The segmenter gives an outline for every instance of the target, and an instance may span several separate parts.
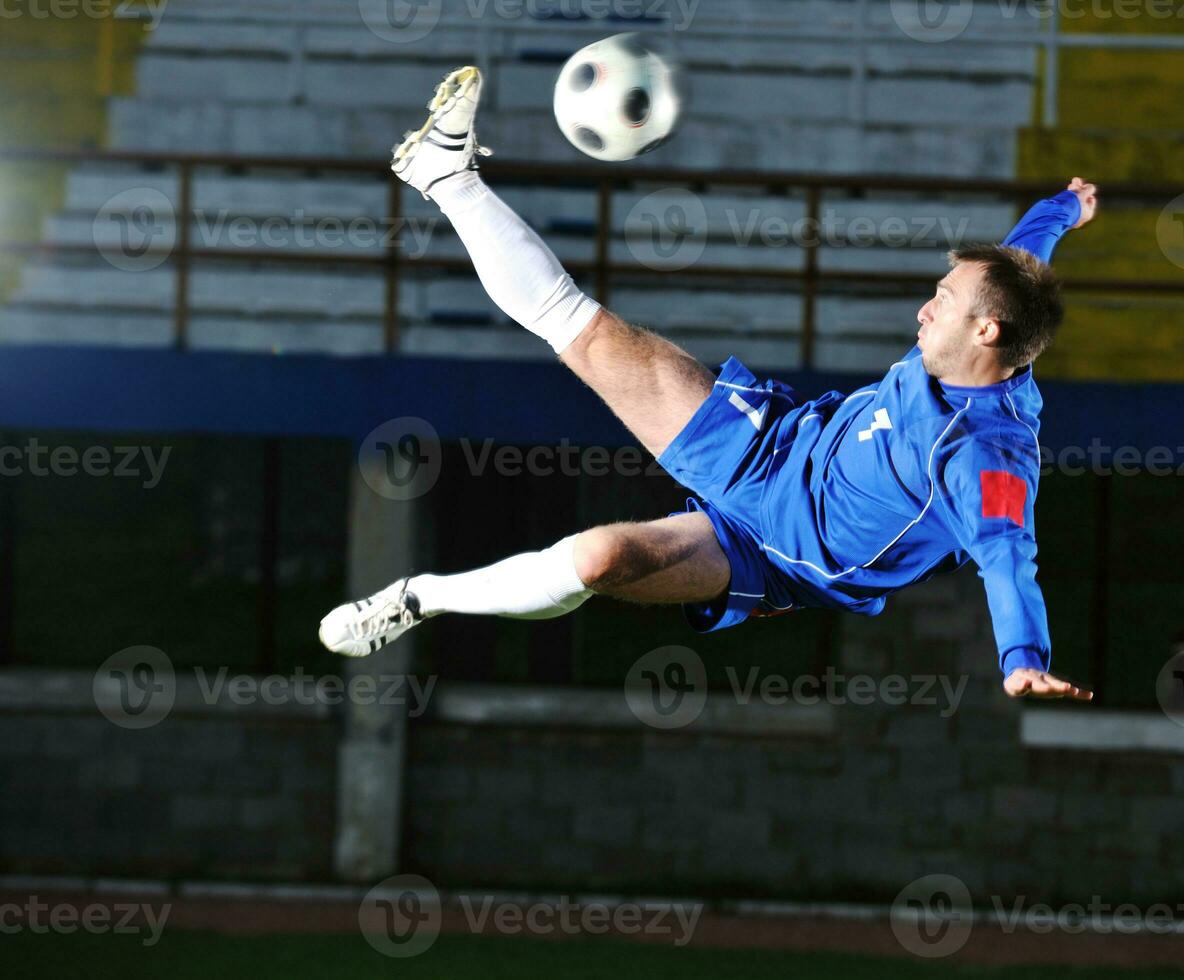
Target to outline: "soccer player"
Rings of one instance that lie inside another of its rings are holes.
[[[1059,237],[1093,219],[1097,188],[1081,179],[1029,211],[1002,244],[956,249],[934,295],[918,312],[918,342],[879,382],[847,395],[831,391],[812,401],[778,381],[759,381],[734,357],[715,375],[672,342],[624,322],[581,292],[542,240],[484,184],[476,169],[480,148],[474,126],[483,79],[472,66],[452,73],[437,89],[427,123],[394,150],[393,172],[438,204],[465,245],[487,292],[506,314],[552,346],[564,364],[591,387],[670,474],[697,495],[684,513],[649,522],[600,526],[569,537],[542,551],[517,555],[486,568],[455,575],[418,574],[329,613],[319,626],[322,643],[344,656],[365,657],[427,619],[447,612],[545,620],[572,612],[594,594],[646,603],[682,603],[691,624],[701,632],[727,628],[752,617],[813,606],[877,615],[892,592],[974,561],[984,582],[1007,694],[1090,700],[1093,694],[1051,674],[1046,609],[1036,579],[1033,507],[1041,465],[1037,433],[1042,402],[1030,365],[1050,342],[1064,314],[1049,260]]]

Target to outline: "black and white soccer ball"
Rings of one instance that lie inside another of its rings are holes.
[[[670,63],[648,48],[638,34],[619,34],[592,44],[577,52],[562,68],[554,93],[554,113],[560,129],[572,144],[589,156],[603,161],[625,161],[647,153],[670,139],[677,125],[682,103],[676,71]]]

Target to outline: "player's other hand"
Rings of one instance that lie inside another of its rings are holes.
[[[1078,198],[1081,205],[1081,217],[1072,228],[1076,229],[1080,228],[1094,218],[1098,207],[1097,194],[1097,189],[1095,185],[1087,182],[1081,177],[1073,177],[1066,190],[1074,192]]]
[[[1015,670],[1005,679],[1003,686],[1006,693],[1013,698],[1029,696],[1042,699],[1051,699],[1068,698],[1072,700],[1089,701],[1093,699],[1093,692],[1075,686],[1069,682],[1039,670],[1031,668],[1020,668]]]

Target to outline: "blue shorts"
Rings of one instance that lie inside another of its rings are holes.
[[[687,500],[687,511],[702,511],[711,521],[717,538],[731,565],[731,578],[727,593],[714,601],[683,606],[689,623],[702,633],[734,626],[754,615],[775,615],[801,607],[800,599],[791,592],[789,580],[765,557],[759,511],[765,483],[772,467],[779,432],[794,430],[781,424],[807,401],[794,388],[772,379],[761,384],[737,358],[730,358],[723,366],[710,396],[657,460],[664,470],[699,497]]]

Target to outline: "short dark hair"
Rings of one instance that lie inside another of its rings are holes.
[[[1019,369],[1034,361],[1051,343],[1064,317],[1064,308],[1060,296],[1060,284],[1050,265],[1026,250],[1003,245],[981,244],[952,250],[948,256],[951,268],[963,262],[981,263],[986,269],[972,307],[972,316],[991,317],[999,323],[1003,335],[997,354],[1002,367]]]

